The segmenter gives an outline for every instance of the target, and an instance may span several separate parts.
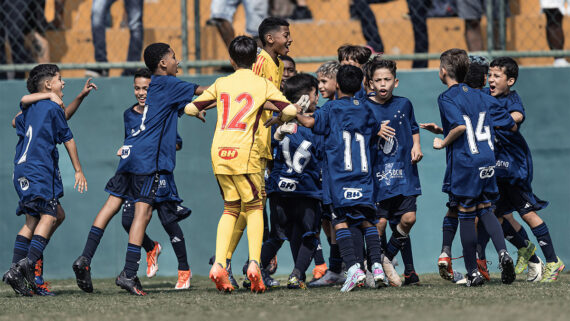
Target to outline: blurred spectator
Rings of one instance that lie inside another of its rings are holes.
[[[32,61],[30,54],[25,48],[25,32],[27,21],[28,11],[30,0],[0,0],[0,64],[6,64],[8,60],[5,49],[5,43],[8,39],[11,55],[11,62],[14,64],[24,64]],[[13,77],[17,79],[25,79],[25,72],[15,72]],[[8,73],[0,73],[0,79],[4,79],[8,78]]]
[[[143,4],[144,0],[124,0],[124,8],[127,14],[128,20],[128,25],[130,33],[130,38],[127,56],[127,61],[140,61],[141,57],[143,42]],[[92,5],[92,10],[91,21],[94,52],[96,62],[107,62],[106,33],[106,16],[109,14],[111,5],[117,0],[93,0]],[[88,69],[85,76],[94,77],[108,76],[108,69]],[[134,69],[125,69],[122,74],[124,76],[134,74]]]
[[[549,47],[552,50],[563,50],[565,38],[562,26],[563,20],[563,13],[567,12],[564,6],[565,2],[568,3],[568,1],[562,0],[540,0],[541,7],[546,16],[547,21],[546,26],[546,36]],[[570,63],[563,57],[555,57],[554,66],[561,67],[570,66]]]
[[[408,8],[413,30],[414,40],[414,53],[424,53],[428,52],[428,41],[427,22],[426,22],[428,10],[431,5],[431,0],[407,0]],[[412,68],[428,68],[428,60],[414,60],[412,64]]]
[[[468,51],[480,51],[484,50],[484,43],[482,35],[480,21],[481,21],[481,17],[486,15],[486,7],[485,0],[458,0],[457,4],[458,16],[465,20],[465,38],[467,45]],[[498,18],[499,8],[500,2],[503,2],[505,11],[505,16],[510,16],[508,0],[493,0],[493,19],[495,23]],[[494,38],[496,47],[498,38],[495,34]],[[498,28],[493,28],[496,34],[498,32]]]
[[[351,18],[355,18],[360,20],[362,32],[365,39],[367,43],[367,47],[371,49],[373,53],[384,53],[384,46],[380,36],[378,28],[375,17],[369,5],[368,0],[352,0],[349,9]],[[378,1],[381,2],[388,2],[383,0]]]
[[[27,10],[25,11],[26,21],[23,31],[26,36],[31,40],[31,51],[33,54],[33,61],[28,62],[46,63],[50,63],[50,55],[49,44],[44,31],[48,30],[49,25],[45,17],[45,0],[27,0],[28,4]]]
[[[294,20],[313,20],[312,13],[310,10],[307,5],[307,0],[295,0],[295,9],[294,9],[292,14],[289,18],[289,19]]]

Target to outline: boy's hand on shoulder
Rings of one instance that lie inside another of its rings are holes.
[[[381,125],[380,131],[378,132],[378,136],[386,140],[388,140],[393,137],[395,136],[395,130],[391,127],[387,125],[391,122],[389,120],[387,121],[383,121]]]
[[[77,189],[78,192],[82,193],[87,191],[87,184],[86,179],[82,171],[77,171],[75,174],[75,180],[74,189]]]
[[[98,88],[95,83],[91,83],[92,79],[91,77],[89,78],[88,78],[80,94],[82,97],[86,97],[92,90],[97,90]]]
[[[204,110],[200,111],[196,116],[196,118],[197,118],[203,122],[204,124],[206,121],[205,117],[206,115],[206,111]]]
[[[436,124],[434,123],[421,123],[419,124],[420,128],[427,130],[435,134],[443,134],[443,129]]]
[[[301,114],[302,114],[307,110],[310,105],[310,100],[309,95],[302,95],[298,101],[295,104],[297,108],[297,112]]]
[[[411,150],[411,156],[412,164],[416,164],[422,160],[423,156],[420,145],[414,144]]]
[[[435,137],[433,143],[433,148],[437,150],[444,148],[443,141],[441,138],[437,137]]]
[[[62,100],[57,94],[53,93],[49,93],[50,100],[60,106],[61,108],[65,108],[64,104]]]

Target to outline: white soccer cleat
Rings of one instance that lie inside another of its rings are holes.
[[[161,253],[161,246],[158,242],[154,241],[154,247],[151,251],[147,253],[147,269],[146,274],[148,278],[151,278],[155,276],[158,270],[158,258]]]
[[[388,284],[392,286],[399,287],[402,285],[402,281],[400,277],[396,271],[392,263],[387,257],[383,255],[382,258],[382,266],[386,277],[385,279]]]
[[[186,271],[182,270],[178,270],[178,279],[176,284],[175,287],[176,290],[188,289],[190,286],[190,281],[192,277],[192,274],[191,270]]]
[[[541,281],[543,277],[543,273],[545,268],[544,264],[541,259],[537,256],[537,257],[539,261],[538,263],[528,262],[528,267],[527,282],[539,282]]]

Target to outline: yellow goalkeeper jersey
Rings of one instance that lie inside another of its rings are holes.
[[[296,114],[296,109],[270,81],[256,75],[249,69],[240,69],[228,76],[219,78],[213,84],[191,103],[186,106],[185,113],[194,116],[215,101],[217,106],[217,123],[211,149],[211,155],[214,174],[235,175],[257,173],[261,172],[260,161],[260,145],[257,141],[260,137],[258,133],[260,128],[265,128],[260,121],[264,103],[269,101],[282,111],[284,121],[294,118]]]
[[[252,68],[253,72],[257,75],[267,79],[273,83],[279,91],[283,74],[284,66],[283,62],[278,57],[278,65],[276,65],[274,60],[271,57],[268,52],[262,49],[257,58],[257,59]],[[271,128],[266,128],[264,127],[259,130],[260,140],[259,139],[261,158],[272,159],[271,146]],[[262,112],[261,122],[263,123],[272,117],[272,112],[268,110]]]

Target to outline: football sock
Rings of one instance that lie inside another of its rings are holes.
[[[385,231],[384,232],[381,236],[380,234],[380,238],[382,253],[384,253],[386,252],[387,244],[387,239]]]
[[[240,240],[246,227],[246,219],[245,212],[241,211],[239,215],[236,222],[233,230],[229,247],[228,252],[226,256],[227,259],[231,259]]]
[[[530,241],[530,240],[526,231],[524,227],[521,224],[520,230],[516,232],[521,238],[525,240],[525,247]],[[540,262],[536,254],[533,254],[529,259],[530,262],[534,263],[538,263]]]
[[[240,214],[241,202],[239,201],[232,202],[224,202],[224,211],[222,215],[218,224],[216,240],[216,246],[215,263],[220,263],[225,269],[226,265],[226,255],[227,255],[229,246],[237,219]]]
[[[364,245],[364,237],[363,232],[360,227],[356,226],[351,226],[349,228],[353,242],[353,247],[357,262],[361,264],[361,268],[365,268],[364,267],[363,263],[365,258]]]
[[[340,250],[338,244],[334,243],[330,245],[329,270],[333,272],[338,273],[342,273],[342,258],[340,252]]]
[[[490,236],[484,226],[484,224],[478,224],[477,227],[477,258],[481,260],[485,260],[486,258],[486,253],[485,253],[487,245],[490,239]]]
[[[33,235],[30,245],[27,257],[35,264],[40,257],[42,257],[43,252],[49,241],[49,239],[47,239],[39,235]]]
[[[459,212],[459,224],[461,243],[462,243],[464,260],[467,273],[470,274],[477,270],[476,256],[476,252],[477,238],[475,227],[475,220],[476,212],[474,211],[472,212]]]
[[[479,223],[483,224],[492,241],[497,253],[499,253],[503,250],[506,250],[506,245],[505,240],[501,226],[493,212],[492,206],[487,208],[477,209],[477,215],[479,218]]]
[[[263,242],[267,240],[269,237],[270,230],[269,229],[269,220],[268,213],[266,209],[266,205],[267,197],[266,193],[265,186],[262,186],[260,194],[261,194],[261,204],[263,211]]]
[[[391,237],[387,245],[385,254],[387,258],[391,261],[409,240],[409,236],[398,226],[394,229],[393,229]]]
[[[553,262],[557,262],[557,259],[548,228],[544,222],[543,223],[531,229],[532,233],[534,234],[538,241],[538,243],[541,248],[547,263]]]
[[[264,227],[263,210],[262,204],[260,200],[255,200],[245,204],[245,208],[247,225],[247,231],[249,254],[249,259],[255,261],[259,263],[260,261],[262,242],[263,244],[263,231]]]
[[[303,277],[311,262],[313,254],[315,250],[316,246],[313,235],[303,238],[297,257],[295,261],[295,269],[297,269],[301,272]]]
[[[142,246],[145,250],[147,253],[153,250],[154,246],[154,241],[145,233],[143,240]],[[122,225],[127,234],[129,233],[134,217],[130,216],[122,216]]]
[[[302,231],[299,227],[299,226],[295,224],[292,229],[291,234],[287,236],[289,240],[290,247],[294,264],[297,260],[298,254],[301,247],[301,243],[303,242],[303,235]]]
[[[340,254],[346,265],[347,269],[358,262],[355,254],[354,247],[354,243],[351,235],[351,231],[347,228],[341,228],[336,231],[336,239]]]
[[[442,248],[441,252],[446,253],[451,258],[451,249],[454,238],[458,227],[459,219],[455,217],[444,216],[442,229],[443,231],[443,237]]]
[[[141,256],[141,246],[136,245],[131,243],[128,243],[125,262],[124,270],[127,278],[131,278],[135,277],[139,268],[139,264]]]
[[[29,249],[31,240],[21,235],[17,235],[14,246],[12,263],[16,263],[27,256]]]
[[[282,247],[283,241],[284,240],[276,239],[271,237],[263,243],[261,253],[261,262],[260,260],[261,267],[266,268],[269,264],[272,258],[277,254],[278,250]]]
[[[364,233],[366,242],[366,247],[368,251],[368,261],[369,259],[368,265],[372,265],[374,263],[382,263],[381,256],[381,247],[380,238],[376,226],[371,226],[373,227],[368,227],[364,229]]]
[[[504,219],[501,225],[504,235],[505,238],[518,249],[526,247],[526,239],[522,238],[520,234],[515,231],[513,227],[508,220]]]
[[[185,271],[189,270],[188,258],[185,243],[184,235],[180,226],[177,222],[172,222],[163,226],[169,237],[178,262],[178,270]],[[144,240],[143,245],[144,247]]]
[[[89,261],[90,262],[96,250],[103,235],[105,229],[101,229],[95,226],[92,226],[90,231],[83,251],[82,256],[86,257]]]
[[[404,266],[404,273],[407,274],[415,270],[413,259],[413,255],[411,243],[411,239],[408,234],[406,242],[405,241],[400,250],[400,252]],[[399,226],[395,224],[390,224],[390,226],[392,230],[396,230]]]
[[[318,265],[325,264],[325,261],[323,253],[321,244],[319,239],[318,238],[314,238],[315,245],[315,249],[314,256],[315,265]]]

